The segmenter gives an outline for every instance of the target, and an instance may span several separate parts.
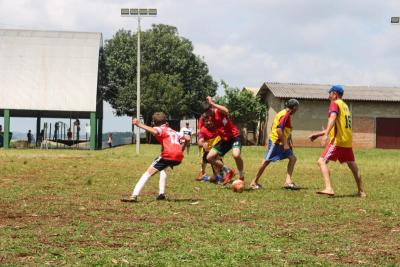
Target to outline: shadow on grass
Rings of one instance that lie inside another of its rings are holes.
[[[330,196],[330,198],[361,198],[357,195],[359,194],[354,193],[352,194],[346,194],[338,195]]]
[[[167,201],[170,202],[194,202],[192,203],[196,202],[204,200],[202,199],[190,198],[176,199],[172,199],[168,198]]]
[[[257,189],[255,190],[251,188],[247,188],[243,191],[256,191],[254,192],[261,191],[285,191],[289,192],[294,191],[308,190],[311,188],[305,187],[299,187],[295,189],[289,189],[282,187],[272,187],[274,188],[262,187],[264,188]],[[315,190],[318,188],[314,188]]]

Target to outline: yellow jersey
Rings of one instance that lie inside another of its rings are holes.
[[[221,138],[216,130],[213,130],[207,129],[204,125],[200,130],[198,134],[198,139],[204,139],[208,144],[208,150],[209,150],[219,142],[221,141]],[[201,149],[202,153],[204,153],[204,149],[202,147]]]
[[[329,109],[328,116],[333,112],[337,113],[337,117],[334,126],[329,133],[330,142],[340,147],[344,147],[351,148],[352,146],[352,131],[351,114],[347,105],[342,99],[338,99],[331,102]]]
[[[275,116],[274,120],[269,137],[270,140],[275,144],[283,144],[282,140],[280,140],[277,131],[278,128],[281,128],[283,133],[283,137],[287,140],[289,137],[292,131],[291,118],[291,113],[285,109],[278,112],[279,113]]]

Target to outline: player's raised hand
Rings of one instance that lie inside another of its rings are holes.
[[[215,103],[211,96],[207,96],[207,98],[206,98],[208,103],[210,104],[214,104]]]
[[[140,122],[140,120],[136,118],[132,119],[132,124],[134,125],[138,125]]]

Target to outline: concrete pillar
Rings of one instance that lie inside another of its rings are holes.
[[[96,148],[96,143],[97,127],[96,112],[91,112],[90,115],[90,148],[91,150],[95,150]]]
[[[39,117],[37,117],[36,126],[36,146],[38,146],[38,142],[40,134],[41,128],[40,130],[41,122],[41,118]]]
[[[7,149],[10,147],[10,110],[6,109],[5,111],[4,109],[4,126],[3,145],[4,148]]]
[[[98,149],[102,149],[102,142],[103,126],[103,120],[104,119],[100,118],[98,120],[97,138],[97,144],[96,148]]]

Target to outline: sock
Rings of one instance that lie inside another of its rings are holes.
[[[141,177],[137,183],[133,191],[132,196],[137,196],[141,193],[140,192],[149,178],[151,177],[150,173],[149,173],[146,171]]]
[[[228,166],[224,165],[222,169],[225,173],[229,173],[231,170]]]
[[[159,189],[159,194],[164,194],[165,192],[166,181],[167,175],[165,171],[164,170],[160,172]]]
[[[242,170],[243,171],[239,171],[240,177],[240,178],[244,177],[244,171]]]

